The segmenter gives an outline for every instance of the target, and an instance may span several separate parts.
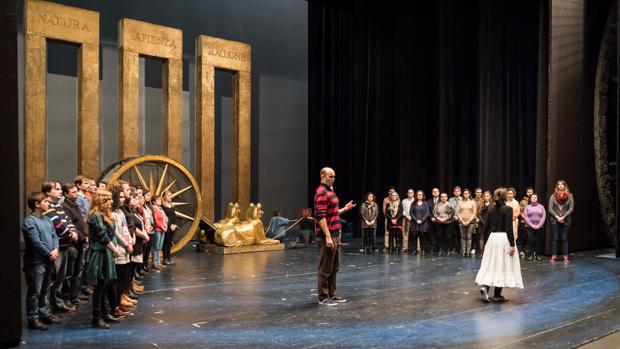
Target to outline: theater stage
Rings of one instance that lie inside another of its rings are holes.
[[[75,314],[64,315],[64,324],[51,326],[47,332],[34,332],[24,327],[22,348],[175,348],[220,347],[273,347],[294,348],[329,347],[358,347],[565,348],[576,346],[620,329],[620,262],[614,259],[595,257],[608,251],[603,250],[577,253],[569,264],[522,261],[525,290],[505,290],[509,302],[501,304],[483,304],[473,281],[481,260],[456,257],[426,257],[378,255],[360,255],[352,246],[344,250],[338,281],[339,294],[348,298],[348,303],[332,308],[317,305],[316,288],[317,250],[313,248],[225,256],[194,252],[188,247],[176,257],[178,264],[145,278],[146,293],[132,316],[108,330],[90,329],[90,305],[84,306]]]

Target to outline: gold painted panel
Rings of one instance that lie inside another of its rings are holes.
[[[119,23],[119,69],[120,73],[119,86],[119,157],[124,158],[139,155],[140,118],[139,113],[139,55],[145,55],[164,59],[163,74],[163,123],[162,134],[164,151],[166,155],[178,161],[183,161],[182,152],[182,30],[129,19],[122,19]]]
[[[99,13],[37,0],[28,0],[25,4],[25,91],[24,95],[25,115],[25,187],[26,193],[40,190],[40,186],[47,177],[46,164],[46,39],[48,38],[80,44],[78,52],[78,78],[77,115],[78,133],[77,156],[77,172],[95,178],[99,171]]]
[[[196,128],[196,149],[198,182],[200,183],[204,202],[203,208],[206,218],[213,220],[214,216],[215,199],[214,195],[215,187],[215,158],[214,85],[214,75],[215,67],[234,71],[233,84],[234,109],[233,114],[234,135],[233,164],[233,200],[240,203],[242,211],[246,209],[250,203],[251,183],[251,64],[251,45],[203,35],[196,38],[196,112],[195,116]]]

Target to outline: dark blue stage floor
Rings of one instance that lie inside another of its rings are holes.
[[[486,305],[481,302],[474,280],[480,260],[455,257],[426,257],[379,255],[360,255],[352,248],[343,252],[338,291],[350,301],[335,308],[319,307],[316,297],[317,250],[313,248],[224,256],[193,252],[189,247],[175,258],[178,263],[145,279],[146,292],[133,316],[107,330],[90,329],[90,306],[84,306],[76,314],[64,315],[64,324],[52,326],[46,333],[24,329],[22,348],[193,348],[202,347],[281,347],[288,348],[335,347],[354,347],[567,348],[576,346],[620,329],[620,261],[595,257],[608,251],[576,253],[570,263],[528,262],[522,259],[525,290],[506,290],[507,303]]]

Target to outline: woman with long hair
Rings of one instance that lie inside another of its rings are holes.
[[[398,193],[394,191],[390,195],[390,199],[386,206],[386,211],[387,227],[389,234],[389,252],[393,254],[401,254],[403,237],[402,232],[404,215],[403,214],[403,206],[399,197]]]
[[[488,232],[485,232],[484,228],[487,210],[492,206],[492,196],[491,192],[487,190],[483,192],[482,198],[478,207],[477,219],[478,223],[478,227],[479,237],[478,235],[479,243],[479,248],[477,252],[477,257],[481,259],[485,246],[485,244],[488,238]]]
[[[425,199],[424,193],[422,190],[418,190],[415,195],[415,199],[411,205],[409,214],[411,218],[411,229],[410,239],[413,245],[414,254],[420,253],[425,256],[426,251],[431,252],[431,248],[428,244],[428,239],[426,235],[428,231],[428,223],[430,216],[430,212],[428,204]],[[419,237],[421,251],[418,253],[417,246],[417,241]]]
[[[106,310],[104,306],[104,300],[112,283],[117,277],[114,258],[120,256],[119,252],[114,244],[115,232],[115,223],[111,213],[112,209],[112,195],[108,190],[99,189],[90,208],[87,221],[89,229],[90,252],[88,268],[86,274],[88,282],[95,286],[92,298],[93,313],[92,314],[92,327],[99,328],[110,328],[106,321],[110,319],[109,309]]]
[[[548,211],[550,216],[552,235],[552,255],[551,260],[556,262],[557,258],[558,241],[562,243],[563,260],[568,263],[568,232],[572,219],[572,214],[574,210],[574,200],[567,184],[564,180],[557,180],[554,191],[549,200],[549,209]]]
[[[171,256],[171,249],[173,245],[173,241],[174,235],[178,227],[174,208],[172,204],[172,193],[169,191],[164,191],[162,194],[162,207],[168,219],[168,228],[164,236],[163,246],[162,251],[163,249],[164,264],[168,265],[175,264]]]
[[[133,249],[133,241],[127,223],[125,214],[122,209],[125,204],[125,191],[119,186],[111,188],[112,198],[112,216],[115,222],[115,241],[119,255],[115,260],[116,273],[118,277],[116,281],[111,285],[109,300],[113,307],[120,305],[128,309],[136,305],[137,301],[128,294],[132,281],[130,260]]]
[[[476,218],[477,208],[476,202],[471,197],[471,193],[469,189],[465,189],[463,192],[463,199],[458,202],[455,215],[456,219],[459,223],[460,236],[461,240],[461,253],[463,257],[469,257],[470,255],[472,244],[472,237],[475,228],[474,223]]]
[[[374,193],[370,192],[365,195],[365,201],[360,207],[361,226],[363,241],[363,249],[365,253],[374,253],[375,249],[376,232],[378,213],[378,206],[376,202],[376,197]]]
[[[154,219],[150,201],[151,201],[151,195],[150,191],[145,189],[143,193],[142,202],[142,207],[144,214],[144,230],[147,234],[149,238],[146,242],[143,253],[143,257],[142,272],[147,274],[151,270],[149,261],[153,242],[154,224]]]
[[[162,208],[162,199],[159,195],[154,195],[151,200],[152,204],[151,208],[153,213],[154,221],[154,228],[152,248],[152,267],[157,270],[160,270],[166,266],[160,263],[160,253],[162,249],[163,245],[164,235],[168,228],[168,219],[166,214]]]
[[[494,296],[493,301],[498,302],[506,301],[507,299],[501,295],[503,287],[518,288],[523,288],[521,273],[519,256],[515,245],[515,239],[513,231],[513,209],[506,205],[507,190],[504,188],[497,188],[494,193],[494,197],[495,205],[489,208],[486,215],[484,229],[489,235],[479,270],[475,280],[477,284],[482,286],[480,292],[482,299],[485,303],[489,302],[489,293],[490,287],[494,287]]]
[[[132,193],[129,202],[129,207],[134,217],[133,217],[135,228],[134,232],[135,236],[135,241],[133,253],[131,255],[131,274],[134,279],[131,285],[131,289],[135,294],[139,294],[143,293],[143,286],[136,281],[143,278],[141,271],[143,262],[144,244],[149,240],[149,236],[145,232],[145,224],[144,211],[142,208],[142,197],[137,193]]]

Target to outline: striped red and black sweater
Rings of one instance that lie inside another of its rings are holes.
[[[339,234],[341,227],[339,213],[339,200],[334,190],[325,184],[321,183],[315,192],[314,203],[315,214],[317,221],[319,221],[324,218],[326,219],[329,231],[333,234]],[[321,230],[318,224],[316,226],[317,237],[324,237],[324,234]]]

